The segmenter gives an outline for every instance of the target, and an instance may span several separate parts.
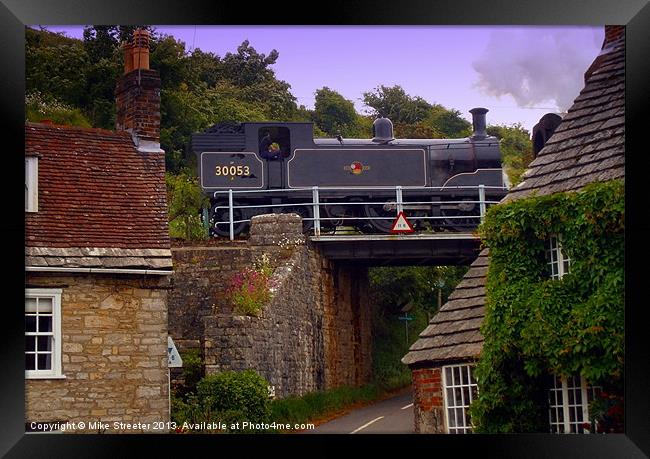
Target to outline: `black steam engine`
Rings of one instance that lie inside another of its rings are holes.
[[[373,139],[314,139],[312,122],[268,122],[222,123],[192,136],[191,147],[197,158],[201,187],[211,198],[210,218],[214,235],[229,235],[229,222],[228,195],[219,193],[214,198],[214,191],[260,190],[260,192],[235,194],[234,206],[253,206],[234,210],[233,220],[246,220],[257,214],[277,212],[295,212],[306,218],[313,218],[312,200],[314,187],[318,187],[320,211],[321,225],[325,228],[342,224],[335,219],[356,218],[359,229],[383,232],[389,232],[396,213],[396,186],[403,187],[403,209],[409,220],[420,226],[428,224],[430,228],[460,230],[478,225],[477,219],[468,217],[478,215],[477,186],[484,184],[486,200],[498,201],[506,194],[505,186],[498,140],[486,134],[486,108],[472,109],[474,131],[472,137],[456,139],[394,139],[392,122],[386,118],[375,119]],[[241,222],[234,225],[235,235],[245,229],[247,223]],[[417,219],[424,216],[442,216],[448,219]],[[309,228],[313,222],[304,219],[305,226]],[[295,190],[291,192],[277,192],[282,189]],[[422,187],[444,187],[428,189]]]

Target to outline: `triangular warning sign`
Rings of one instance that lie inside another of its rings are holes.
[[[400,211],[392,226],[391,233],[410,233],[414,232],[413,227],[407,219],[403,211]]]

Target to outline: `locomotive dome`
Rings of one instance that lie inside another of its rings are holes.
[[[380,117],[374,121],[373,126],[373,137],[372,141],[376,143],[386,143],[394,140],[393,133],[393,125],[389,118]]]

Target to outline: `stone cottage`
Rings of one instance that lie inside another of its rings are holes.
[[[43,431],[43,424],[85,423],[85,428],[74,428],[70,431],[132,432],[146,429],[112,425],[116,421],[126,423],[149,423],[169,420],[167,349],[167,293],[172,266],[167,214],[164,153],[159,146],[160,118],[160,80],[158,72],[148,68],[148,34],[138,30],[134,43],[125,47],[125,70],[117,85],[117,131],[27,122],[25,128],[25,240],[26,262],[25,321],[26,431]],[[93,426],[90,421],[100,421],[111,424],[109,428]]]
[[[511,190],[499,205],[534,196],[545,196],[582,190],[587,184],[624,179],[625,30],[623,26],[607,26],[602,50],[585,74],[585,86],[551,136],[537,135],[534,139],[536,156],[523,176],[524,181]],[[412,369],[415,404],[415,431],[422,433],[469,433],[473,428],[468,409],[480,389],[474,376],[475,364],[485,345],[480,330],[486,311],[486,277],[488,270],[489,253],[486,248],[478,256],[447,302],[433,318],[401,361]],[[578,374],[572,377],[553,377],[547,388],[548,404],[548,431],[560,433],[586,432],[585,422],[589,420],[588,404],[599,391]],[[548,279],[559,279],[571,271],[572,262],[562,250],[562,240],[559,234],[544,242]]]

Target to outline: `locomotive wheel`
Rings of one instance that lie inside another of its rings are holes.
[[[304,220],[307,219],[313,218],[313,208],[310,206],[289,206],[285,207],[282,207],[279,209],[280,213],[294,213],[299,215],[302,219],[303,229],[303,233],[309,233],[313,229],[314,225],[313,220]]]
[[[392,228],[392,224],[396,217],[396,214],[394,210],[385,210],[383,205],[371,204],[363,206],[365,217],[381,217],[381,220],[365,220],[373,229],[382,233],[390,233]]]
[[[229,220],[229,210],[226,203],[218,202],[212,209],[210,219],[212,236],[229,237],[230,235],[230,226],[228,222]],[[234,224],[234,235],[236,236],[242,232],[248,225],[248,222],[240,222]],[[233,220],[243,220],[243,215],[241,209],[233,209]],[[222,206],[227,206],[224,208],[216,209]],[[227,222],[225,223],[217,223],[215,222]]]
[[[441,212],[442,216],[453,217],[444,219],[444,228],[456,232],[464,232],[473,231],[480,222],[476,217],[472,217],[477,214],[476,204],[472,203],[458,205],[461,209],[442,209]],[[471,201],[474,199],[469,198],[465,198],[461,200]]]

